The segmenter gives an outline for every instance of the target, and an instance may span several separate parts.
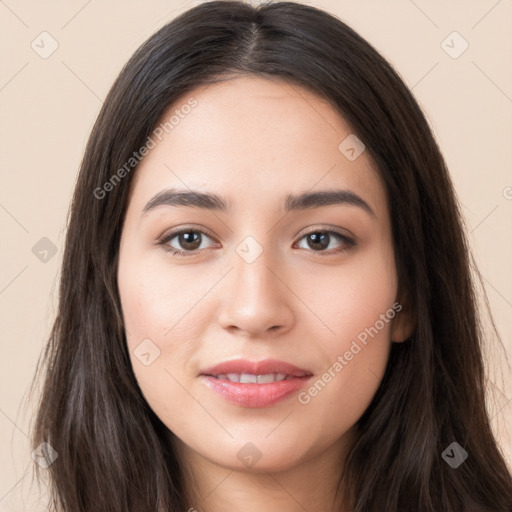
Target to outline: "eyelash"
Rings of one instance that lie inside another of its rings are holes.
[[[183,228],[167,234],[160,238],[157,245],[163,246],[164,250],[170,252],[172,256],[185,257],[195,255],[205,249],[197,249],[194,251],[186,251],[172,248],[168,244],[172,239],[184,233],[199,233],[213,239],[209,234],[199,229],[189,228]],[[344,253],[354,248],[357,244],[354,240],[337,231],[329,230],[316,229],[303,234],[299,239],[299,241],[312,234],[324,234],[335,235],[344,245],[344,247],[335,251],[327,251],[323,250],[319,251],[310,250],[320,256],[326,256]]]

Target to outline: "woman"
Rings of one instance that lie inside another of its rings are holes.
[[[467,245],[447,168],[419,106],[393,69],[370,45],[340,20],[314,7],[284,1],[255,7],[243,3],[218,1],[193,7],[153,35],[126,64],[108,95],[88,142],[72,203],[61,278],[59,311],[42,363],[48,370],[33,435],[33,449],[44,446],[55,510],[216,511],[231,509],[250,511],[511,511],[512,480],[491,429],[485,406],[482,342]]]

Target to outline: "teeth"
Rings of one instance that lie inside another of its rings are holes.
[[[277,382],[287,379],[292,378],[282,373],[273,374],[257,375],[243,373],[241,374],[229,373],[231,374],[221,374],[216,376],[217,379],[222,380],[228,380],[232,382],[243,383],[261,383],[259,384]]]
[[[275,381],[276,380],[274,375],[272,374],[269,374],[265,375],[258,375],[257,378],[257,382],[260,383],[270,383]]]
[[[258,377],[256,375],[248,374],[242,374],[241,373],[239,382],[242,383],[257,383],[257,381]]]

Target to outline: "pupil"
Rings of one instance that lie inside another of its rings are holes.
[[[326,234],[318,234],[314,233],[310,235],[310,240],[314,241],[313,242],[313,249],[314,247],[318,248],[319,247],[324,248],[328,246],[328,240],[327,242],[328,235]],[[319,240],[322,243],[318,244]]]
[[[180,244],[185,248],[193,250],[200,246],[200,242],[199,245],[197,239],[199,234],[194,232],[185,232],[187,233],[182,233],[180,236]],[[194,241],[192,240],[195,236],[196,240]],[[190,245],[194,246],[192,247],[188,246]]]

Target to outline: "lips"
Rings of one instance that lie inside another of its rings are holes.
[[[298,392],[313,375],[310,371],[279,360],[269,359],[257,362],[241,359],[231,361],[227,361],[201,371],[200,376],[201,381],[210,389],[214,391],[230,403],[245,407],[266,407],[277,403],[290,395],[294,392]]]
[[[201,375],[204,375],[216,377],[220,375],[236,374],[237,375],[245,374],[252,375],[258,375],[283,374],[287,377],[304,377],[312,374],[310,370],[303,369],[288,363],[274,359],[268,359],[256,362],[243,359],[226,361],[201,371]]]

